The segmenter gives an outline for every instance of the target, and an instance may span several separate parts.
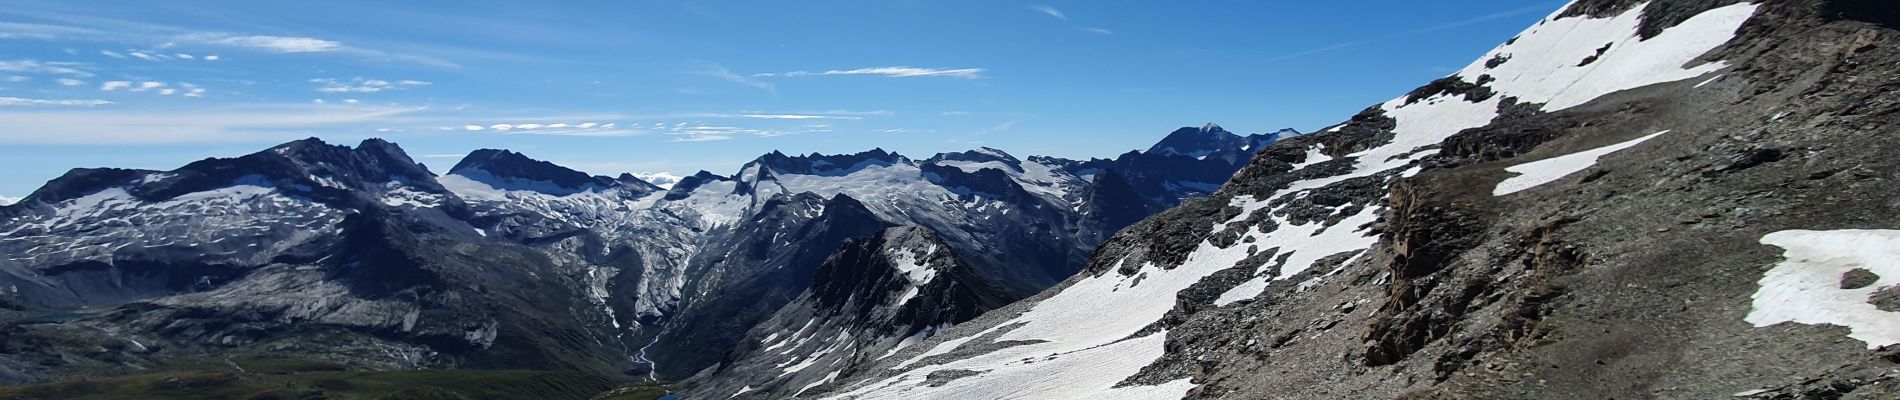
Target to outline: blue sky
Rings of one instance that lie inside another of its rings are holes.
[[[989,145],[1022,156],[1105,157],[1147,146],[1174,128],[1214,122],[1240,133],[1321,128],[1454,70],[1563,5],[1560,1],[1484,0],[1441,2],[1374,0],[1349,2],[1285,1],[1100,2],[1096,1],[641,1],[529,2],[468,1],[176,2],[0,0],[0,188],[0,195],[23,196],[71,167],[172,168],[197,159],[243,155],[280,142],[313,136],[341,144],[379,136],[396,142],[440,174],[474,148],[507,148],[597,174],[626,172],[731,173],[746,161],[768,151],[841,153],[880,147],[916,157]]]

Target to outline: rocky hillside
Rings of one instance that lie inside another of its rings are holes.
[[[1187,203],[1124,229],[1096,252],[1088,270],[1051,290],[987,314],[805,392],[807,398],[1890,398],[1900,396],[1894,288],[1897,207],[1895,141],[1887,139],[1900,125],[1900,11],[1893,2],[1848,0],[1581,1],[1569,4],[1452,75],[1366,110],[1337,126],[1271,145],[1212,196]]]
[[[865,239],[847,241],[819,267],[812,286],[766,321],[753,328],[719,366],[709,369],[688,383],[688,396],[731,394],[767,398],[791,397],[836,379],[843,372],[888,356],[1007,303],[1009,296],[1001,289],[990,285],[943,241],[922,227],[898,227],[884,230]]]

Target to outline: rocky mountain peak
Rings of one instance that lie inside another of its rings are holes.
[[[887,166],[911,161],[901,155],[878,148],[852,154],[827,155],[818,153],[796,156],[787,155],[779,151],[775,151],[762,155],[747,165],[742,171],[752,171],[755,166],[762,167],[776,173],[806,175],[823,175],[830,176],[843,175],[871,166]],[[741,176],[742,181],[748,177]]]
[[[1243,138],[1224,129],[1218,125],[1210,123],[1198,128],[1192,127],[1182,127],[1172,132],[1162,140],[1149,148],[1147,153],[1166,155],[1182,155],[1192,157],[1199,157],[1228,148],[1243,146]]]
[[[914,226],[901,226],[886,229],[871,237],[848,241],[819,268],[817,277],[814,281],[811,295],[823,306],[840,306],[852,299],[886,299],[891,302],[871,301],[864,305],[865,313],[876,307],[901,307],[939,277],[954,269],[967,267],[962,260],[954,256],[950,247],[928,229]]]
[[[693,191],[706,184],[714,182],[731,181],[730,177],[718,175],[705,170],[701,170],[694,174],[680,179],[669,188],[664,200],[678,200],[686,198],[692,195]]]
[[[981,147],[977,149],[959,152],[940,153],[925,161],[926,164],[935,164],[946,165],[952,163],[999,163],[1017,172],[1022,172],[1021,161],[1003,150],[987,147]]]

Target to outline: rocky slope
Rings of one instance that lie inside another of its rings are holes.
[[[771,319],[754,327],[722,363],[689,382],[687,396],[715,398],[730,394],[766,398],[790,397],[831,381],[855,366],[882,359],[940,332],[1007,303],[1009,297],[1002,289],[992,286],[951,250],[950,246],[924,228],[896,226],[864,239],[847,241],[819,267],[812,286],[774,314]]]
[[[1101,247],[1086,271],[1041,294],[994,311],[805,392],[808,398],[1891,398],[1900,394],[1893,288],[1896,200],[1892,134],[1900,122],[1900,35],[1892,2],[1835,0],[1642,2],[1582,0],[1566,6],[1460,71],[1320,132],[1270,145],[1219,191],[1130,226]]]

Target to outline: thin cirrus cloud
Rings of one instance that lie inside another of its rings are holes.
[[[1068,16],[1058,9],[1044,5],[1033,4],[1028,6],[1029,9],[1046,15],[1066,23],[1070,20]],[[1079,26],[1074,29],[1079,31],[1103,35],[1114,35],[1114,31],[1101,27]]]
[[[834,119],[843,120],[859,120],[863,117],[846,116],[824,115],[792,114],[742,114],[738,117],[758,119],[800,120]]]
[[[161,110],[125,110],[114,107],[21,111],[0,110],[0,123],[10,128],[0,131],[0,143],[65,144],[141,144],[252,141],[275,142],[326,127],[382,121],[422,110],[422,108],[330,107],[288,104],[280,105],[265,104],[196,109],[189,113]]]
[[[199,56],[187,53],[168,53],[155,50],[127,50],[120,52],[109,50],[100,50],[99,54],[116,59],[136,59],[146,61],[158,62],[179,61],[218,61],[221,57],[217,55],[207,55]]]
[[[359,77],[346,81],[325,78],[311,79],[310,82],[321,84],[317,91],[327,93],[374,93],[392,90],[399,90],[432,85],[431,82],[412,80],[404,80],[392,81],[373,79],[366,79]]]
[[[900,66],[898,67],[885,67],[863,68],[847,70],[829,70],[820,72],[802,71],[795,71],[783,73],[769,73],[755,74],[756,77],[795,77],[818,76],[878,76],[898,78],[935,77],[945,77],[967,79],[982,79],[987,69],[977,68],[938,69]]]
[[[341,42],[307,37],[271,36],[246,36],[221,33],[196,33],[177,36],[176,40],[254,49],[279,53],[308,53],[339,51],[347,49]]]
[[[162,95],[168,96],[181,93],[186,97],[202,97],[206,93],[206,89],[188,82],[180,82],[175,88],[166,82],[150,81],[135,82],[129,81],[105,81],[100,84],[99,90],[110,92],[123,89],[129,92],[152,92]],[[75,81],[70,86],[75,86],[84,82]],[[67,82],[60,82],[66,85]]]
[[[80,106],[89,107],[113,104],[112,102],[104,100],[59,99],[43,99],[12,97],[0,97],[0,106]]]
[[[0,10],[6,13],[47,21],[43,23],[24,23],[0,22],[0,38],[26,38],[112,44],[139,43],[156,46],[160,49],[186,45],[211,46],[279,54],[325,53],[353,56],[369,60],[405,62],[440,68],[457,69],[463,67],[458,63],[430,56],[417,51],[392,51],[352,45],[339,40],[293,35],[260,35],[203,30],[157,22],[128,20],[41,10]],[[215,55],[195,55],[153,50],[128,50],[124,52],[103,50],[98,53],[113,58],[155,61],[191,59],[217,62],[222,57]],[[143,55],[130,55],[132,51]]]
[[[1067,16],[1059,10],[1049,6],[1041,5],[1029,5],[1028,8],[1035,11],[1042,13],[1054,18],[1065,21],[1068,20]]]
[[[705,142],[731,140],[742,137],[757,137],[764,138],[803,134],[833,132],[833,127],[827,123],[805,124],[800,126],[770,128],[749,126],[743,123],[710,124],[702,122],[654,122],[649,124],[634,122],[619,123],[613,122],[596,122],[574,123],[568,122],[544,123],[545,118],[527,118],[506,122],[484,122],[455,126],[439,126],[436,130],[512,135],[582,136],[587,137],[611,137],[659,135],[675,142]],[[762,118],[769,120],[852,119],[856,117],[844,117],[788,114],[681,114],[673,117],[687,116],[731,119],[735,121],[768,116],[776,118]],[[795,116],[801,118],[781,118],[787,116]],[[826,117],[822,118],[805,118],[801,117]]]
[[[608,122],[554,123],[522,122],[524,123],[496,123],[485,125],[474,124],[462,126],[460,130],[471,132],[490,132],[500,134],[538,135],[551,136],[609,137],[642,136],[650,132],[631,127],[621,127],[619,123]],[[454,126],[443,130],[457,130]]]
[[[0,72],[53,74],[58,75],[66,75],[80,77],[92,77],[94,73],[76,68],[70,64],[45,62],[34,60],[0,60]]]
[[[778,93],[775,85],[747,77],[733,72],[723,66],[716,64],[711,64],[696,72],[699,75],[709,76],[729,82],[754,87],[763,90],[776,96]]]

